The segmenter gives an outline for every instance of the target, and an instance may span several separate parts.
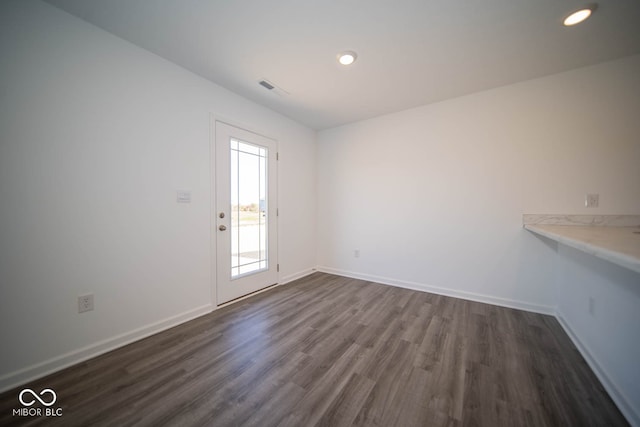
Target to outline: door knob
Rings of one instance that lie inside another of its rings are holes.
[[[226,226],[224,225],[220,225],[219,228],[220,231],[224,231],[226,230]]]

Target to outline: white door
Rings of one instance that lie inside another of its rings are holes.
[[[275,284],[278,280],[277,263],[277,143],[273,140],[216,120],[215,124],[216,164],[216,207],[215,218],[217,289],[217,304],[219,305]]]

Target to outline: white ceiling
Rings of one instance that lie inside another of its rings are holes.
[[[217,0],[47,0],[52,4],[131,42],[157,54],[245,97],[264,105],[314,129],[324,129],[359,120],[621,57],[640,52],[640,0],[604,0],[591,19],[573,28],[562,27],[562,18],[586,2],[572,0]],[[360,57],[352,67],[346,68],[337,63],[336,54],[343,50],[355,50]],[[262,79],[267,79],[289,93],[281,95],[268,91],[257,83]]]

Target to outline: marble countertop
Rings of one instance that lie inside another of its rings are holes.
[[[541,220],[542,215],[536,215],[535,222],[532,215],[525,215],[523,219],[525,229],[551,239],[640,273],[640,224],[635,220],[638,216],[625,216],[625,221],[620,221],[621,216],[615,216],[616,221],[590,221],[587,215],[563,216],[547,216],[556,220]],[[599,224],[597,225],[583,225],[585,224]],[[556,219],[563,218],[562,222]]]

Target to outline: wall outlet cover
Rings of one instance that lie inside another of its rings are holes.
[[[585,207],[598,207],[599,203],[599,194],[593,193],[589,193],[591,194],[586,194],[585,199]]]
[[[88,294],[84,295],[78,296],[78,313],[81,313],[94,310],[94,295],[92,294]]]

